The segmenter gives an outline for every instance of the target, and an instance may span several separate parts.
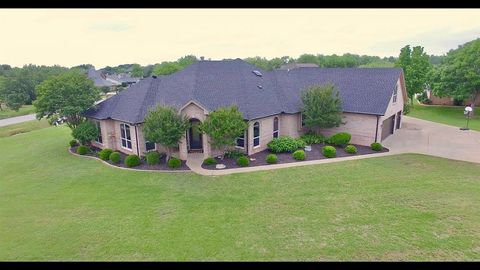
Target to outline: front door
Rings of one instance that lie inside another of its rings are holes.
[[[200,121],[196,119],[192,119],[191,121],[190,119],[191,126],[188,133],[189,135],[188,140],[189,138],[189,150],[202,150],[202,134],[199,130],[198,128],[200,123]]]

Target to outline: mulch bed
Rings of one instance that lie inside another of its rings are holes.
[[[335,146],[337,152],[337,156],[330,159],[340,158],[338,157],[356,156],[379,153],[388,152],[389,150],[384,147],[382,151],[375,151],[371,150],[369,146],[366,146],[353,144],[357,149],[357,154],[350,154],[345,152],[344,148]],[[322,153],[323,144],[315,144],[311,146],[312,150],[309,152],[305,151],[306,155],[305,161],[327,159]],[[250,167],[268,165],[274,165],[266,163],[266,156],[271,153],[268,149],[250,156],[248,157],[256,160],[250,160],[249,168]],[[276,164],[300,162],[292,158],[292,153],[279,153],[277,154],[278,160]],[[227,165],[225,169],[234,168],[242,168],[236,164],[236,159],[226,157],[222,160],[216,158],[218,164],[222,164]],[[222,169],[216,169],[215,165],[208,165],[202,164],[202,168],[212,170],[224,170]]]
[[[179,168],[173,169],[168,167],[166,163],[166,157],[164,154],[160,159],[159,164],[153,165],[148,165],[146,162],[145,157],[141,157],[141,165],[134,167],[127,167],[124,163],[125,158],[129,156],[121,152],[117,151],[121,154],[121,159],[119,163],[115,164],[110,161],[105,161],[114,166],[118,167],[134,169],[147,170],[173,171],[186,171],[184,170],[190,171],[190,168],[186,165],[186,161],[182,160],[182,164]],[[95,147],[89,147],[92,151],[84,156],[91,156],[100,159],[98,156],[98,152],[102,150]],[[69,149],[70,152],[76,153],[77,146],[76,146]]]

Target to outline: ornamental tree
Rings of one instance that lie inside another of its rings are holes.
[[[326,128],[339,127],[342,122],[342,106],[339,92],[333,84],[327,84],[323,85],[315,85],[307,88],[302,92],[301,97],[303,104],[301,111],[304,117],[304,123],[310,130],[314,130],[317,128]]]

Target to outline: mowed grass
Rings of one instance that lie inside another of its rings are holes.
[[[34,120],[20,123],[6,126],[0,127],[0,138],[5,137],[7,137],[19,134],[30,132],[30,131],[45,128],[50,127],[50,125],[46,119],[41,119],[43,120]]]
[[[5,108],[5,105],[2,105],[2,110],[0,110],[0,119],[2,119],[19,116],[36,113],[35,112],[35,109],[33,105],[25,105],[23,106],[17,111],[12,110],[8,108]]]
[[[464,106],[455,107],[443,106],[433,106],[421,105],[417,103],[419,102],[415,100],[414,107],[408,115],[409,116],[430,121],[436,122],[459,127],[466,127],[466,118],[464,114]],[[475,110],[476,114],[475,116],[469,120],[469,129],[480,131],[480,116],[478,115],[480,112],[477,107]]]
[[[0,260],[253,260],[305,260],[312,261],[337,260],[480,260],[480,165],[415,154],[382,157],[336,163],[215,177],[200,176],[192,173],[156,173],[127,171],[109,167],[96,160],[73,156],[66,151],[71,132],[65,127],[53,127],[0,139]]]

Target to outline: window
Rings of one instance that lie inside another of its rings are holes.
[[[253,146],[256,147],[260,145],[260,126],[259,122],[255,122],[253,128]]]
[[[146,143],[145,144],[146,151],[155,150],[156,150],[156,146],[154,142],[152,142],[145,140]]]
[[[398,89],[396,86],[393,93],[393,102],[394,104],[397,100],[397,95]]]
[[[239,148],[244,149],[245,145],[245,133],[243,133],[243,134],[238,137],[237,136],[236,143],[236,147]]]
[[[301,126],[304,127],[305,125],[305,120],[306,118],[304,114],[302,112],[301,114]]]
[[[129,149],[132,149],[132,145],[130,131],[130,126],[127,124],[122,123],[120,124],[121,132],[121,143],[122,147]]]
[[[99,136],[95,139],[95,141],[101,144],[103,144],[102,134],[101,127],[101,123],[98,121],[95,122],[98,132],[99,132]]]
[[[279,128],[278,117],[275,117],[273,123],[273,138],[278,138],[279,136]]]

